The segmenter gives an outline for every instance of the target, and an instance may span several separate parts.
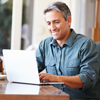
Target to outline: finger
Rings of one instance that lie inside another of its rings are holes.
[[[43,82],[45,79],[45,74],[44,76],[43,74],[39,76],[41,82]]]
[[[41,79],[45,76],[42,75],[40,75],[39,78]]]
[[[42,82],[45,81],[45,75],[44,77],[40,77],[40,81]]]
[[[48,76],[50,75],[46,73],[40,73],[39,76],[41,82],[45,81],[49,81]]]
[[[41,82],[46,81],[48,81],[48,75],[44,75],[46,76],[40,76],[40,80]]]
[[[41,81],[43,82],[46,81],[44,82],[49,82],[48,76],[46,76],[42,78]]]
[[[46,74],[48,73],[39,73],[39,75]]]
[[[45,82],[45,77],[40,80],[41,82]]]
[[[41,74],[43,73],[39,73],[39,76],[43,75]]]

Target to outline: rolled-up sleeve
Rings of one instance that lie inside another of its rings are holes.
[[[98,53],[96,45],[92,40],[89,40],[85,42],[82,46],[80,52],[81,57],[80,72],[79,76],[80,78],[84,84],[83,88],[81,89],[84,90],[85,90],[93,88],[96,84],[99,78],[100,67],[99,64],[97,57],[98,57]]]

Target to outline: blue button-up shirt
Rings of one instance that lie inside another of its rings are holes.
[[[72,29],[71,28],[71,33],[69,37],[64,44],[60,47],[59,46],[57,43],[57,41],[52,38],[54,37],[50,37],[46,39],[41,41],[39,45],[39,47],[36,52],[37,65],[38,65],[39,72],[43,70],[44,69],[46,69],[46,72],[54,75],[71,76],[79,75],[80,78],[84,84],[83,88],[81,89],[76,89],[70,88],[66,86],[62,85],[54,85],[58,88],[61,89],[65,92],[69,93],[71,98],[95,98],[100,97],[100,65],[97,58],[98,57],[98,53],[96,45],[92,40],[86,37],[81,34],[76,34],[74,30]]]

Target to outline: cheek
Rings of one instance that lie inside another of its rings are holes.
[[[48,27],[48,31],[50,31],[50,27],[48,25],[47,29]]]
[[[60,24],[56,26],[57,29],[62,30],[63,26],[64,25]]]
[[[48,27],[48,30],[51,35],[51,29],[52,28]]]
[[[66,25],[61,28],[63,31],[66,31],[68,27]]]
[[[51,34],[51,29],[49,28],[48,29],[48,30]]]

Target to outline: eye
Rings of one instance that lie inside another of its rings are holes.
[[[47,22],[47,25],[50,25],[50,22]]]
[[[56,21],[54,22],[58,24],[59,22],[60,21]]]

